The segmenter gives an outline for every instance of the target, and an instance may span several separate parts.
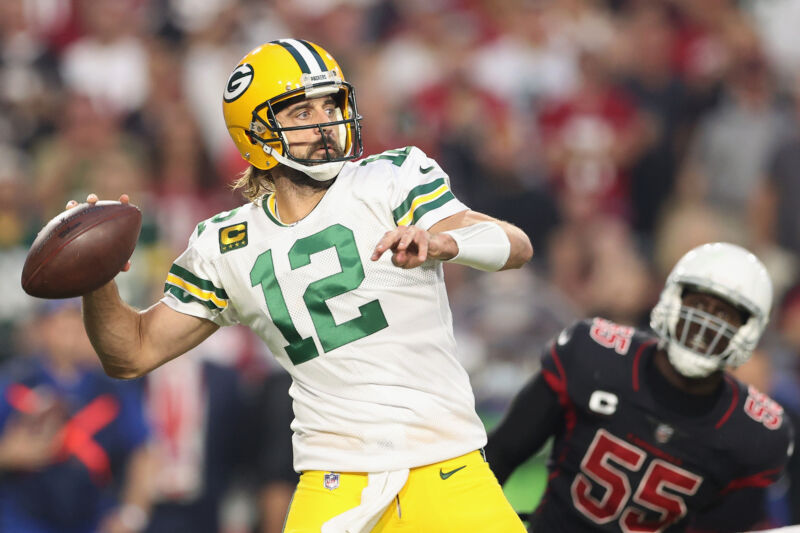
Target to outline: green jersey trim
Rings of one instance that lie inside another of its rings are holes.
[[[262,208],[264,212],[270,220],[281,227],[289,227],[291,226],[280,221],[277,214],[276,205],[276,197],[274,193],[270,193],[262,198]]]

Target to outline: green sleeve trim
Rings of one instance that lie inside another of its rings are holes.
[[[411,225],[416,224],[420,218],[430,211],[438,208],[456,198],[450,191],[448,191],[435,200],[424,204],[415,209]]]
[[[230,299],[224,289],[218,288],[210,281],[202,279],[185,269],[174,263],[168,272],[190,283],[203,290],[213,292],[217,298],[226,300]]]
[[[202,300],[192,295],[183,289],[167,282],[164,289],[164,293],[170,293],[184,303],[199,303],[213,311],[221,311],[224,309],[217,306],[210,300]]]
[[[415,200],[420,196],[431,193],[445,184],[445,178],[439,178],[431,182],[420,185],[411,190],[401,205],[392,211],[393,217],[396,223],[407,215],[410,209],[411,210]]]

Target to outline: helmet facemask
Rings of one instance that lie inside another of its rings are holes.
[[[332,72],[325,72],[325,82],[311,84],[283,93],[260,104],[252,111],[252,120],[248,134],[252,142],[261,145],[263,150],[280,163],[300,171],[319,181],[326,181],[336,176],[346,161],[357,159],[363,152],[360,129],[361,116],[358,115],[355,97],[355,91],[352,85],[342,80]],[[332,95],[336,103],[336,120],[310,125],[283,127],[277,119],[277,113],[298,98],[313,98]],[[324,159],[302,158],[291,154],[286,132],[316,128],[320,132],[321,147],[326,148]],[[338,143],[329,146],[330,138],[324,131],[331,128],[336,128]]]
[[[748,359],[757,341],[758,320],[750,315],[749,311],[739,310],[746,318],[741,325],[731,323],[713,314],[684,303],[682,296],[687,289],[699,292],[696,287],[679,285],[674,285],[668,294],[663,295],[653,314],[654,326],[662,340],[662,347],[666,348],[671,363],[683,376],[695,378],[704,377],[727,366],[736,367]],[[728,300],[714,295],[732,305]]]
[[[656,305],[651,312],[650,325],[660,338],[660,347],[666,350],[672,365],[684,376],[692,378],[704,377],[727,366],[736,368],[749,359],[767,325],[772,302],[772,282],[766,269],[758,258],[743,248],[729,243],[718,242],[705,244],[692,249],[679,260],[670,273]],[[699,293],[711,294],[740,312],[742,325],[737,327],[701,310],[684,305],[683,297],[687,289]],[[704,341],[697,338],[698,334],[705,335]]]

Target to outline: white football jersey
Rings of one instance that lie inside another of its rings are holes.
[[[374,472],[415,467],[451,458],[485,446],[486,433],[477,415],[467,373],[455,358],[456,348],[441,262],[429,261],[417,268],[401,269],[392,264],[390,250],[375,262],[369,258],[384,233],[400,225],[416,225],[427,229],[440,220],[467,209],[450,191],[448,175],[416,147],[388,151],[346,165],[317,206],[306,217],[290,226],[281,222],[272,195],[199,223],[186,251],[176,260],[168,275],[163,302],[179,312],[208,319],[219,325],[245,324],[255,331],[292,376],[294,466],[297,471],[312,470]]]

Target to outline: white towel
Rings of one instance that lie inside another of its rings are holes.
[[[321,533],[369,533],[379,520],[387,507],[403,487],[408,479],[409,469],[374,473],[368,474],[368,482],[361,494],[361,504],[330,519],[322,525]]]

